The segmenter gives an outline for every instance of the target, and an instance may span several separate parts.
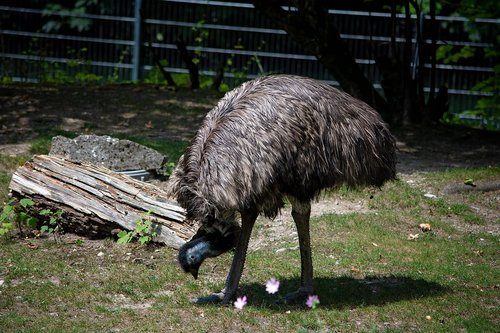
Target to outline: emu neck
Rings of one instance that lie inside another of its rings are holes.
[[[205,236],[192,241],[187,250],[187,255],[190,256],[194,254],[201,257],[201,258],[206,259],[207,257],[211,257],[213,252],[212,248],[213,246],[209,240]]]
[[[229,250],[232,244],[227,244],[227,240],[218,233],[210,233],[192,241],[188,243],[187,255],[195,254],[199,256],[204,259],[208,257],[214,257],[219,255]]]

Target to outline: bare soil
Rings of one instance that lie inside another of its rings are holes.
[[[44,132],[58,130],[83,134],[90,133],[111,135],[120,133],[132,136],[187,141],[192,137],[206,113],[215,105],[221,94],[213,91],[169,90],[163,87],[148,85],[65,86],[61,85],[8,85],[0,87],[0,152],[18,154],[29,148],[28,142]],[[500,133],[461,128],[429,127],[408,128],[392,130],[398,139],[399,159],[398,171],[405,174],[421,171],[432,171],[458,167],[491,166],[500,165]]]
[[[158,140],[175,140],[187,142],[192,137],[206,113],[215,105],[221,94],[213,91],[170,90],[163,87],[148,85],[65,86],[61,85],[8,85],[0,87],[0,154],[17,155],[28,152],[30,148],[29,142],[46,133],[65,131],[80,134],[103,134],[110,135],[123,134],[133,137],[145,137]],[[440,127],[410,127],[393,129],[398,144],[398,176],[409,183],[416,184],[422,179],[421,173],[459,167],[500,166],[500,133],[461,128]],[[313,204],[312,214],[364,212],[368,210],[367,201],[351,202],[340,201],[334,198],[324,198]],[[273,234],[289,234],[292,239],[296,236],[289,213],[286,209],[273,223],[263,222],[275,228],[281,228],[283,232]],[[274,240],[261,238],[252,244],[253,249],[271,244]],[[498,210],[488,209],[489,218],[498,217]],[[498,200],[499,194],[498,189],[493,192],[493,201]]]

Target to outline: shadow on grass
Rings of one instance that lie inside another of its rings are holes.
[[[333,308],[338,309],[363,307],[373,305],[383,305],[387,303],[393,303],[405,300],[419,299],[426,297],[433,297],[441,295],[450,291],[450,289],[434,282],[402,276],[370,276],[360,279],[347,276],[333,278],[319,277],[314,279],[315,293],[319,296],[321,307]],[[272,308],[276,307],[275,302],[282,296],[297,289],[300,283],[300,278],[294,278],[281,281],[280,296],[270,295],[266,293],[265,286],[256,284],[241,284],[241,291],[249,297],[249,306],[263,306]]]

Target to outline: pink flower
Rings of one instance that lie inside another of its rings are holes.
[[[280,285],[280,281],[275,279],[276,278],[272,278],[266,282],[266,291],[270,294],[272,294],[277,293]]]
[[[245,296],[241,296],[243,297],[238,297],[236,301],[234,303],[234,307],[237,309],[241,310],[247,303],[247,297]]]
[[[317,295],[310,295],[307,300],[306,303],[306,305],[310,308],[315,309],[319,304],[320,303],[319,298]]]

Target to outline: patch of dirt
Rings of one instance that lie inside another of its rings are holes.
[[[270,248],[278,252],[286,250],[293,250],[298,249],[298,240],[297,232],[291,214],[291,206],[287,205],[275,219],[271,220],[263,216],[259,216],[257,223],[262,228],[256,228],[254,237],[250,238],[249,251],[255,251],[264,248]],[[311,204],[311,218],[327,214],[339,214],[366,213],[370,211],[368,207],[368,201],[359,201],[355,202],[338,200],[334,198],[321,198]],[[288,243],[295,243],[297,246],[290,248],[282,247]]]
[[[214,106],[222,95],[216,92],[207,90],[194,91],[183,89],[175,91],[163,87],[148,85],[65,86],[61,85],[0,85],[0,151],[7,151],[10,155],[25,150],[27,142],[31,141],[42,133],[57,130],[69,131],[79,134],[126,134],[132,136],[189,141],[201,123],[206,113]],[[496,165],[500,165],[500,133],[460,128],[449,128],[407,127],[403,129],[392,129],[398,141],[398,172],[407,174],[419,171],[434,171],[448,168]],[[22,146],[11,146],[11,144],[22,144]]]
[[[111,85],[104,86],[22,85],[0,86],[0,145],[30,141],[43,132],[58,130],[73,132],[81,134],[126,134],[132,136],[144,136],[161,139],[189,140],[201,122],[206,112],[214,106],[222,94],[212,91],[195,91],[187,90],[173,91],[159,86]]]
[[[110,294],[109,297],[111,301],[112,305],[107,305],[107,307],[114,311],[123,309],[132,310],[146,310],[152,307],[154,303],[142,300],[139,302],[135,302],[129,297],[123,294]]]
[[[398,153],[398,162],[397,169],[400,174],[410,174],[415,172],[434,171],[444,170],[453,168],[464,167],[496,166],[500,165],[500,132],[490,132],[457,127],[417,127],[392,130],[397,139]]]
[[[12,157],[26,154],[30,151],[31,147],[31,144],[27,143],[21,143],[17,144],[6,144],[0,145],[0,154],[5,155],[12,156]]]

